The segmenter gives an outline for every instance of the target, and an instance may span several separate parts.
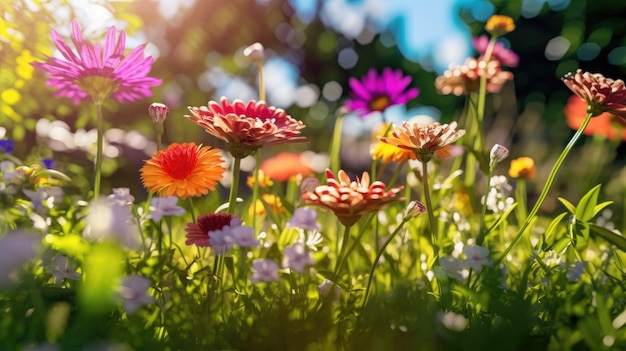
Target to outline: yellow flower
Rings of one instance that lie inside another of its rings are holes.
[[[519,158],[512,160],[510,164],[509,175],[513,178],[518,178],[531,179],[535,177],[535,167],[534,160],[529,157],[519,157]]]
[[[398,163],[407,161],[408,160],[415,160],[417,157],[413,150],[406,149],[400,148],[396,146],[382,142],[378,142],[371,147],[370,152],[373,160],[377,160],[379,159],[386,163],[394,162]]]
[[[429,125],[420,126],[416,123],[403,122],[401,126],[394,127],[391,136],[380,138],[381,142],[414,152],[417,159],[423,162],[428,162],[432,157],[434,153],[441,157],[450,157],[450,145],[456,141],[465,134],[465,130],[456,130],[457,123],[453,121],[449,124],[441,124],[437,122]]]
[[[254,213],[254,206],[250,204],[249,213],[249,217],[255,216],[259,217],[267,215],[266,208],[263,203],[263,202],[267,205],[270,211],[275,214],[280,214],[284,212],[284,209],[281,198],[275,195],[271,194],[263,194],[262,197],[263,201],[257,199],[256,208],[256,213]]]
[[[494,15],[490,17],[485,25],[485,30],[494,36],[500,36],[511,32],[515,29],[515,25],[513,20],[511,17],[503,15]]]
[[[247,187],[253,188],[254,186],[255,180],[258,184],[259,188],[271,187],[274,183],[271,178],[265,175],[264,171],[259,169],[258,174],[259,177],[257,181],[255,178],[254,173],[252,175],[248,176],[246,184],[249,186]]]

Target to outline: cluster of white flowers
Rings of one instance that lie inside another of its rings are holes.
[[[508,196],[512,190],[512,188],[505,176],[499,175],[501,176],[493,176],[489,182],[489,190],[487,194],[487,202],[486,200],[487,209],[495,213],[502,213],[508,210],[512,206],[515,201],[513,197]],[[484,196],[480,199],[484,203]]]
[[[489,259],[489,250],[485,247],[476,245],[472,246],[464,246],[463,249],[464,259],[451,256],[439,258],[439,267],[435,267],[435,275],[442,276],[446,276],[461,281],[465,281],[469,274],[469,270],[471,269],[477,272],[481,270],[485,266],[489,266],[493,263],[490,257]]]

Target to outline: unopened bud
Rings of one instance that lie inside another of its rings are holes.
[[[509,154],[509,150],[505,147],[501,145],[497,144],[495,144],[492,148],[490,152],[490,167],[492,167],[496,164],[507,158]]]
[[[406,216],[412,218],[416,218],[426,213],[427,211],[426,207],[420,202],[415,200],[411,201],[407,207],[406,212]]]
[[[166,120],[169,110],[169,109],[165,104],[159,103],[152,103],[149,107],[148,111],[150,116],[155,124],[161,124]]]
[[[243,53],[244,55],[250,62],[259,64],[259,63],[263,62],[264,56],[264,48],[262,44],[258,42],[254,42],[256,43],[252,44],[244,49]]]

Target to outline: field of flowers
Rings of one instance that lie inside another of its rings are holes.
[[[623,138],[626,115],[626,88],[623,81],[580,70],[563,76],[563,89],[573,92],[565,108],[574,135],[540,176],[532,154],[509,159],[510,150],[500,144],[489,145],[482,126],[488,99],[514,78],[507,68],[518,65],[517,56],[497,40],[515,29],[513,18],[495,14],[484,24],[484,34],[473,42],[480,55],[451,68],[433,82],[438,92],[466,98],[466,106],[460,118],[443,123],[418,119],[395,124],[383,120],[371,139],[371,168],[361,173],[348,172],[341,163],[342,130],[347,114],[356,114],[364,120],[393,106],[406,104],[420,94],[411,76],[396,68],[374,69],[349,81],[349,96],[335,114],[331,142],[322,161],[289,150],[294,145],[308,142],[302,131],[306,126],[300,119],[266,103],[263,76],[264,46],[252,43],[243,53],[258,73],[259,98],[255,102],[220,98],[189,107],[187,116],[174,116],[163,102],[148,104],[146,115],[152,117],[157,152],[133,169],[150,195],[145,201],[136,201],[130,185],[102,191],[106,105],[112,99],[122,104],[148,98],[163,80],[150,76],[153,62],[141,46],[127,52],[124,32],[112,27],[100,43],[84,40],[81,27],[74,21],[69,39],[52,30],[51,36],[60,56],[36,57],[28,64],[46,74],[56,97],[92,107],[97,134],[93,179],[88,193],[76,192],[73,173],[59,171],[53,159],[25,162],[12,154],[16,143],[0,134],[0,350],[615,350],[626,349],[625,239],[610,218],[613,202],[604,198],[603,184],[592,184],[580,198],[563,198],[553,186],[559,177],[575,182],[560,171],[582,135],[594,135],[594,143],[611,143]],[[162,142],[166,119],[174,118],[227,144],[224,150],[195,141],[166,144]],[[282,152],[263,160],[260,150],[269,147]],[[550,198],[556,205],[552,215],[540,210]],[[252,172],[242,171],[243,162],[253,163]],[[535,184],[533,192],[527,191],[528,182]]]

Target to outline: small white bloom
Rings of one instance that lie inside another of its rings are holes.
[[[187,212],[184,208],[177,206],[178,197],[172,196],[167,197],[156,197],[151,200],[151,203],[149,208],[151,217],[152,217],[153,221],[157,222],[161,220],[163,216],[172,216],[170,215],[181,216]]]
[[[489,250],[488,248],[476,245],[474,246],[466,246],[462,249],[466,257],[465,262],[466,266],[471,268],[476,271],[480,271],[483,266],[491,265],[492,261],[488,256],[489,254]]]
[[[440,273],[448,277],[458,280],[462,282],[465,280],[463,273],[463,262],[457,258],[451,257],[443,257],[439,259],[439,266],[434,268],[437,275]]]
[[[492,167],[496,164],[507,158],[509,154],[509,150],[505,147],[501,145],[497,144],[495,144],[490,151],[490,167]]]
[[[332,292],[333,296],[333,301],[338,301],[340,297],[340,287],[331,281],[327,279],[325,279],[317,288],[317,289],[319,293],[322,297],[328,297]]]
[[[444,314],[441,311],[438,315],[439,319],[445,327],[451,330],[459,332],[464,330],[467,326],[467,319],[463,315],[452,312],[448,312]]]
[[[252,263],[252,273],[251,280],[254,285],[260,282],[272,282],[279,281],[279,276],[278,272],[279,268],[278,264],[274,260],[268,259],[255,259]]]
[[[99,240],[111,239],[130,249],[136,248],[140,243],[138,227],[136,220],[131,214],[131,205],[118,206],[104,201],[99,201],[93,205],[87,219],[88,224],[83,236],[89,239],[98,241]]]
[[[314,264],[313,257],[311,253],[307,251],[305,245],[298,242],[291,246],[285,248],[284,251],[283,267],[288,267],[299,273],[304,273],[306,269],[310,266]]]

